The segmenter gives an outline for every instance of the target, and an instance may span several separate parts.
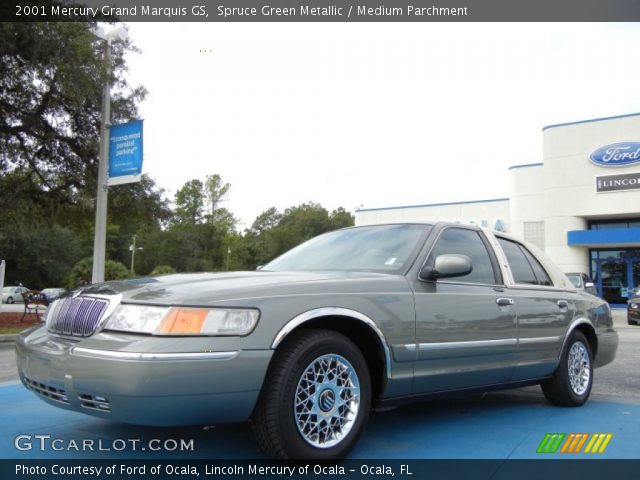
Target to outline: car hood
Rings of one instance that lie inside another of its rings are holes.
[[[138,303],[162,305],[206,305],[223,301],[258,298],[275,295],[296,295],[308,293],[325,293],[364,290],[367,284],[395,282],[402,276],[367,272],[283,272],[249,271],[245,272],[210,273],[178,274],[154,277],[149,277],[102,283],[83,288],[82,293],[86,295],[98,294],[107,295],[122,294],[122,303]]]

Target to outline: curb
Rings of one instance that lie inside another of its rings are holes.
[[[14,342],[18,335],[19,334],[1,334],[0,337],[0,343],[3,343]]]

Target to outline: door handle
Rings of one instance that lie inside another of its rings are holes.
[[[510,306],[514,304],[514,300],[511,298],[505,298],[501,297],[496,299],[496,303],[500,306]]]
[[[569,307],[569,303],[567,301],[563,300],[559,300],[558,299],[557,304],[560,309],[565,309]]]

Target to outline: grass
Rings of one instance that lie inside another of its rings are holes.
[[[23,326],[0,326],[0,335],[9,334],[16,334],[21,332],[26,329],[34,325],[25,325]]]

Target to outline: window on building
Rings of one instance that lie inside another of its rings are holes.
[[[531,243],[542,250],[544,250],[545,244],[545,226],[543,221],[537,221],[535,222],[524,222],[523,226],[524,228],[524,240]]]
[[[432,251],[430,258],[430,262],[434,262],[437,256],[445,254],[460,254],[468,256],[471,260],[473,269],[469,274],[453,279],[456,281],[485,284],[497,284],[496,275],[487,249],[478,232],[471,230],[459,228],[448,228],[439,237]]]
[[[519,284],[527,284],[551,286],[552,284],[550,278],[542,266],[528,250],[519,244],[515,242],[501,238],[497,238],[507,258],[515,282]]]
[[[640,219],[636,218],[632,218],[628,219],[606,220],[595,220],[589,221],[589,229],[593,230],[612,229],[640,228]]]

